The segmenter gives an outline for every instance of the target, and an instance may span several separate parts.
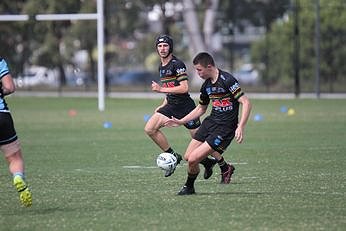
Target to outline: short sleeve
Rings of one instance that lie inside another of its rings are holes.
[[[7,64],[5,60],[1,58],[0,61],[0,79],[9,73],[9,70]]]

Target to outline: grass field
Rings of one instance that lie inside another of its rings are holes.
[[[107,99],[105,112],[97,112],[97,100],[82,98],[35,98],[9,97],[7,101],[11,107],[25,155],[27,179],[33,192],[33,207],[24,208],[20,205],[4,160],[0,159],[0,230],[60,230],[236,230],[345,230],[346,224],[346,100],[252,100],[253,110],[246,132],[245,144],[233,143],[224,155],[227,160],[231,160],[237,168],[231,185],[220,185],[219,167],[214,168],[214,175],[207,181],[200,175],[196,183],[196,195],[183,197],[175,195],[186,180],[186,163],[182,164],[171,177],[165,178],[155,163],[156,156],[160,151],[143,132],[144,118],[159,104],[161,100]],[[189,141],[188,132],[183,128],[164,129],[175,149],[183,153]],[[281,111],[282,106],[295,108],[295,115],[289,116]],[[112,122],[112,128],[103,128],[104,121]],[[252,120],[255,114],[263,115],[261,121]],[[78,113],[72,117],[68,113],[71,108]]]

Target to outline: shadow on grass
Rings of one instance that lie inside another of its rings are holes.
[[[200,196],[223,195],[229,195],[246,196],[253,196],[268,195],[273,193],[267,192],[200,192],[202,193],[196,192],[195,196]]]
[[[58,207],[46,208],[35,208],[35,206],[28,208],[22,208],[10,211],[0,213],[2,214],[0,215],[9,216],[17,215],[22,214],[20,215],[27,214],[39,214],[43,215],[52,214],[58,212],[66,212],[71,211],[71,212],[75,209],[70,209],[65,207],[63,208]]]

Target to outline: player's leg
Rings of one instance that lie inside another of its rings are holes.
[[[160,113],[157,112],[153,114],[153,115],[148,121],[144,129],[146,134],[160,147],[162,151],[166,152],[171,153],[177,158],[177,164],[179,164],[180,163],[182,159],[181,155],[174,151],[169,144],[167,139],[163,132],[159,129],[164,126],[163,125],[169,118],[166,116]],[[165,172],[165,177],[168,177],[173,174],[176,166],[170,170]]]
[[[153,114],[146,124],[144,130],[147,135],[164,151],[165,151],[170,148],[168,141],[166,137],[160,129],[163,125],[169,118],[162,114],[157,112]]]
[[[204,159],[213,151],[212,149],[207,142],[201,142],[194,139],[192,139],[188,147],[184,156],[185,160],[187,160],[188,164],[188,168],[187,173],[188,174],[187,179],[184,185],[178,193],[178,195],[190,195],[195,193],[194,184],[195,181],[199,173],[199,163]]]
[[[222,155],[217,152],[214,152],[211,154],[212,158],[207,157],[202,160],[201,160],[200,164],[202,164],[203,165],[205,170],[203,175],[204,179],[208,179],[212,176],[213,172],[213,168],[216,163],[222,158]],[[194,128],[196,129],[189,129],[191,137],[194,138],[195,133],[197,132],[198,128]],[[203,127],[202,129],[204,129]]]
[[[210,158],[206,157],[200,162],[204,167],[205,168],[203,176],[204,176],[204,179],[206,179],[210,178],[213,172],[213,166],[217,163],[217,159],[213,158]],[[189,129],[190,134],[192,139],[193,139],[196,132],[197,132],[198,128],[194,128],[196,129]]]
[[[205,170],[203,175],[204,179],[208,179],[212,176],[213,172],[213,168],[222,157],[219,153],[215,152],[209,156],[202,160],[200,163],[204,166]]]
[[[232,164],[227,162],[221,154],[215,151],[211,154],[212,158],[208,157],[201,161],[205,168],[204,177],[204,179],[208,179],[213,173],[213,167],[216,163],[220,167],[221,173],[221,184],[229,184],[231,180],[231,177],[235,169],[235,168]]]
[[[224,159],[223,156],[218,162],[218,164],[221,170],[221,179],[220,183],[223,184],[229,184],[231,182],[231,178],[235,170],[235,168],[231,163],[227,163]]]
[[[1,146],[1,150],[4,152],[6,160],[7,160],[9,168],[9,170],[13,177],[13,183],[17,191],[18,191],[21,203],[25,206],[28,207],[32,205],[32,197],[31,192],[26,182],[25,183],[24,166],[24,162],[21,151],[19,141],[17,140],[13,142],[12,143]]]
[[[213,128],[212,133],[206,140],[207,143],[212,147],[215,152],[213,152],[218,161],[217,162],[220,168],[221,172],[221,184],[229,184],[231,180],[231,177],[235,170],[234,166],[229,163],[227,163],[224,159],[222,155],[223,153],[230,144],[234,136],[234,132],[231,128],[226,129],[221,127],[216,126],[218,127]]]
[[[12,117],[10,113],[0,113],[0,151],[2,151],[6,160],[8,164],[10,173],[13,175],[13,183],[19,193],[21,203],[25,206],[30,206],[32,203],[31,193],[24,180],[24,161],[22,156],[20,144],[16,134]]]

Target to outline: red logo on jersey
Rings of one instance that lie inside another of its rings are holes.
[[[232,105],[231,100],[230,102],[230,98],[224,98],[226,99],[222,99],[213,101],[213,103],[212,103],[214,107],[226,107]]]
[[[163,83],[162,86],[166,88],[170,88],[175,87],[174,82],[165,82],[167,83]]]
[[[213,111],[214,110],[221,112],[229,111],[233,110],[232,102],[231,102],[230,98],[223,98],[225,99],[214,100],[212,103],[213,107]]]

